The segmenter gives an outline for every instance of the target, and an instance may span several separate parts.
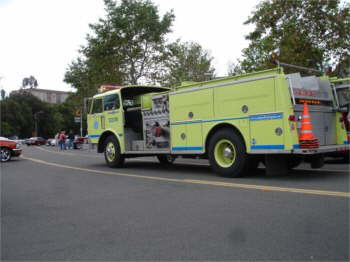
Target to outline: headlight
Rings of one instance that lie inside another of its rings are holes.
[[[16,149],[20,149],[21,147],[20,143],[16,143]]]

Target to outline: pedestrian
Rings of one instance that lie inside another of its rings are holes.
[[[66,140],[67,138],[65,134],[65,131],[62,131],[59,136],[59,140],[60,150],[66,150]]]
[[[72,130],[71,129],[68,135],[68,149],[73,149],[73,144],[75,136],[74,135]]]
[[[54,145],[58,147],[59,147],[59,138],[60,132],[59,132],[55,135],[54,139],[56,140],[54,142],[56,143]]]

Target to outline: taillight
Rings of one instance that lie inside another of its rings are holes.
[[[296,119],[295,115],[289,115],[288,120],[291,121],[296,121]]]

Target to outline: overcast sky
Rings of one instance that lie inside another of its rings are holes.
[[[62,79],[69,63],[77,57],[79,46],[85,43],[85,37],[89,30],[88,24],[96,22],[99,18],[104,16],[104,9],[103,0],[0,0],[0,78],[0,88],[4,88],[7,93],[20,87],[22,79],[31,75],[35,76],[39,83],[39,88],[61,90],[73,90]],[[169,40],[180,38],[184,41],[194,41],[200,43],[205,49],[210,50],[213,57],[217,75],[221,76],[226,75],[229,61],[234,61],[241,56],[241,50],[249,44],[243,37],[253,28],[242,24],[260,0],[153,0],[159,7],[161,14],[173,8],[176,17]]]

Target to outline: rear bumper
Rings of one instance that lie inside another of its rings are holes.
[[[318,154],[336,152],[334,153],[341,152],[349,152],[350,148],[350,146],[349,144],[345,144],[343,145],[335,145],[321,146],[318,148],[299,149],[294,149],[293,152],[295,154],[306,154],[304,155],[313,154]]]
[[[333,145],[321,146],[318,148],[295,148],[291,150],[277,149],[273,148],[271,151],[271,149],[259,150],[252,150],[247,154],[288,154],[309,155],[315,154],[332,153],[330,152],[338,153],[342,153],[349,152],[350,150],[350,146],[349,144],[346,144],[342,145]]]

